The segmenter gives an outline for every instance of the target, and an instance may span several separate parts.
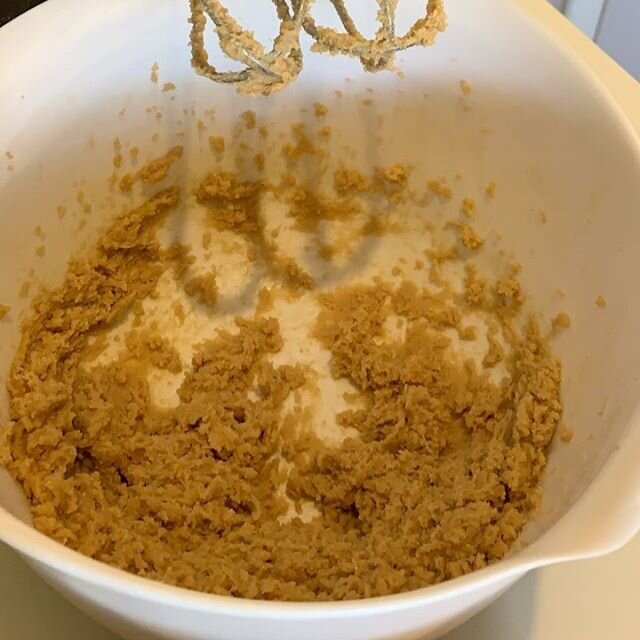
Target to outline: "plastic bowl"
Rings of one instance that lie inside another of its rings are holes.
[[[531,569],[557,562],[600,555],[621,547],[640,527],[640,423],[640,340],[636,339],[640,305],[633,274],[639,271],[640,147],[629,125],[586,66],[509,0],[448,0],[450,27],[433,48],[402,55],[404,78],[392,73],[365,75],[353,60],[308,55],[304,73],[293,87],[267,100],[242,98],[193,74],[187,50],[187,3],[173,0],[51,0],[0,30],[0,302],[14,306],[14,317],[27,305],[17,294],[19,282],[31,266],[45,283],[61,279],[67,257],[91,235],[101,216],[92,215],[84,232],[73,234],[69,220],[57,221],[55,205],[70,199],[74,179],[94,202],[106,201],[114,135],[139,141],[144,153],[152,153],[151,134],[160,131],[159,150],[183,127],[184,109],[216,107],[217,127],[230,127],[239,112],[250,107],[273,122],[291,120],[303,105],[324,101],[349,133],[346,141],[368,161],[378,162],[380,154],[410,162],[434,176],[461,173],[460,188],[475,193],[491,179],[499,185],[495,203],[481,218],[486,228],[496,227],[524,265],[524,282],[542,313],[570,312],[574,325],[556,343],[564,365],[565,420],[576,432],[571,444],[553,444],[546,476],[544,507],[525,532],[522,548],[493,566],[437,586],[395,596],[352,602],[299,604],[251,601],[204,595],[142,579],[81,556],[36,532],[16,507],[11,483],[3,482],[0,495],[0,539],[18,551],[37,572],[84,611],[127,639],[310,640],[382,640],[436,637],[480,610]],[[17,322],[0,321],[0,375],[5,376],[18,335]],[[269,36],[262,4],[235,2],[241,14],[251,4],[252,24],[260,36]],[[37,224],[47,229],[47,253],[34,268],[33,229]],[[187,160],[195,166],[204,150],[196,131],[184,136]],[[424,2],[401,2],[401,25],[422,10]],[[353,2],[358,24],[371,24],[374,13]],[[375,111],[361,108],[366,86],[374,89]],[[153,104],[165,106],[162,122],[144,111]],[[150,83],[149,71],[153,62],[159,62],[160,86]],[[459,80],[470,82],[473,93],[462,99]],[[163,81],[176,83],[178,92],[161,93]],[[375,152],[371,136],[381,135],[384,147]],[[604,310],[594,304],[600,293],[608,300]],[[317,2],[318,11],[326,12],[328,3]],[[557,287],[567,291],[564,299],[554,293]],[[334,89],[345,90],[338,104]],[[371,113],[385,117],[382,125]]]

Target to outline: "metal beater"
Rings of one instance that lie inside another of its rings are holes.
[[[299,75],[303,65],[303,57],[300,41],[303,30],[313,39],[312,51],[346,55],[358,58],[367,72],[392,68],[396,52],[415,46],[427,46],[433,44],[438,34],[447,28],[443,0],[428,0],[425,15],[416,21],[404,35],[397,36],[395,21],[398,0],[376,0],[378,6],[377,19],[380,26],[372,39],[365,38],[357,28],[343,0],[330,0],[343,26],[344,31],[318,25],[311,14],[313,0],[271,0],[281,26],[270,51],[251,33],[242,27],[220,0],[190,0],[192,29],[191,34],[192,64],[198,73],[217,82],[236,84],[239,93],[268,95],[285,87]],[[209,56],[205,46],[205,32],[208,19],[213,22],[221,49],[226,56],[244,66],[241,71],[218,71],[209,61]]]

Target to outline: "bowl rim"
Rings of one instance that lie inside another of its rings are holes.
[[[502,585],[514,581],[532,569],[561,561],[601,555],[622,546],[630,536],[606,548],[585,550],[558,554],[537,552],[538,545],[558,526],[557,522],[528,548],[484,568],[438,584],[396,594],[355,600],[316,602],[294,602],[257,600],[205,593],[171,585],[130,573],[79,553],[39,532],[0,507],[0,540],[30,560],[94,586],[147,601],[204,612],[220,611],[227,615],[237,617],[252,615],[268,619],[326,618],[328,614],[337,617],[404,610],[419,607],[427,601],[433,603],[474,591],[481,582],[483,586]],[[599,102],[602,110],[610,114],[620,135],[620,141],[628,146],[640,167],[640,139],[624,111],[595,72],[570,44],[555,35],[527,8],[525,0],[484,0],[493,3],[493,12],[510,12],[571,67],[584,86],[591,89],[594,102]],[[5,34],[28,28],[30,20],[44,16],[61,2],[71,3],[78,0],[50,0],[31,9],[0,28],[0,41]],[[580,496],[560,521],[568,518],[585,499],[590,489],[616,461],[610,456]],[[629,433],[640,429],[640,401],[621,438],[621,443],[628,439]],[[639,521],[633,524],[636,532],[640,526]]]

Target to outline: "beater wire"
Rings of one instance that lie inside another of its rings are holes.
[[[424,16],[416,21],[404,35],[397,36],[395,22],[398,0],[376,0],[378,6],[377,19],[379,26],[373,38],[369,39],[360,33],[343,0],[329,0],[343,27],[343,31],[317,24],[311,13],[313,0],[272,0],[280,27],[271,49],[267,51],[251,32],[241,26],[220,0],[189,0],[191,11],[191,37],[192,65],[198,73],[217,82],[236,84],[240,93],[268,95],[285,87],[297,78],[303,68],[303,56],[300,41],[302,30],[314,40],[311,50],[315,52],[345,55],[358,58],[366,71],[372,72],[392,68],[396,53],[414,46],[429,46],[434,42],[438,34],[446,29],[446,18],[443,0],[428,0]],[[240,71],[220,71],[210,63],[205,43],[205,33],[208,20],[213,23],[222,52],[230,59],[244,66]]]

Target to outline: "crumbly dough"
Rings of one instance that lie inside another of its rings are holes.
[[[202,304],[206,306],[213,307],[218,302],[219,294],[219,289],[217,283],[215,274],[209,273],[210,274],[195,276],[187,281],[184,286],[185,292]]]
[[[173,147],[166,153],[159,157],[155,158],[142,167],[137,173],[133,174],[128,173],[122,176],[119,183],[120,190],[124,192],[129,192],[137,180],[141,180],[144,184],[156,184],[166,179],[171,168],[175,162],[182,158],[184,148],[178,145]]]
[[[450,222],[449,226],[455,228],[458,234],[459,241],[462,243],[465,248],[476,251],[484,245],[484,239],[480,237],[474,229],[469,224],[457,222]]]
[[[369,183],[359,170],[351,168],[344,168],[336,170],[334,174],[334,183],[336,191],[340,195],[346,195],[354,193],[358,193],[366,191],[369,187]]]
[[[155,84],[157,84],[159,80],[159,70],[160,68],[158,63],[154,62],[151,68],[150,73],[150,80]]]
[[[546,462],[546,449],[561,418],[560,385],[561,369],[533,319],[520,326],[513,322],[525,299],[514,269],[493,282],[468,263],[462,292],[445,286],[435,292],[405,278],[401,268],[391,283],[382,278],[317,293],[321,310],[313,326],[313,336],[331,355],[331,376],[350,383],[349,408],[336,416],[347,437],[340,443],[324,443],[310,427],[313,417],[306,407],[284,420],[286,402],[315,378],[308,365],[272,363],[284,345],[278,321],[272,315],[273,291],[261,288],[257,309],[235,319],[235,328],[199,345],[187,366],[164,336],[133,326],[116,361],[95,365],[94,357],[111,329],[132,312],[136,316],[164,273],[172,273],[194,297],[215,305],[219,292],[214,274],[188,278],[192,257],[187,246],[161,247],[158,236],[164,217],[179,204],[179,190],[169,187],[112,223],[88,255],[71,261],[63,285],[36,298],[8,379],[11,424],[6,432],[6,465],[29,499],[34,525],[42,532],[87,555],[145,577],[206,592],[250,598],[295,601],[355,599],[396,593],[434,584],[488,565],[506,555],[540,501],[539,481]],[[240,234],[286,286],[312,291],[315,282],[294,259],[281,256],[265,232],[258,205],[263,190],[275,188],[261,181],[246,181],[231,173],[211,172],[195,189],[196,200],[206,207],[211,228]],[[336,175],[337,201],[295,184],[287,195],[293,221],[302,230],[314,229],[313,215],[325,220],[346,219],[358,211],[352,192],[395,197],[407,189],[410,168],[393,164],[369,178],[348,170]],[[478,337],[464,316],[470,310],[488,319],[487,350],[482,364],[461,357],[452,346],[452,331],[468,342]],[[147,375],[156,369],[184,374],[176,406],[159,408],[151,397]],[[459,260],[455,247],[431,253],[442,262]],[[404,327],[404,339],[388,335],[389,323]],[[177,319],[184,321],[184,308],[177,303],[172,307]],[[495,378],[490,370],[499,365],[506,374]]]
[[[328,114],[329,110],[327,106],[327,105],[324,104],[319,102],[315,102],[314,105],[314,114],[316,118],[320,118],[324,117]]]
[[[244,122],[245,126],[248,130],[253,130],[256,126],[257,120],[256,113],[251,110],[247,110],[241,114],[241,117]]]
[[[225,150],[226,145],[225,142],[225,138],[222,136],[209,136],[209,143],[212,149],[217,152],[222,154]]]
[[[567,313],[561,312],[555,316],[552,320],[552,327],[556,329],[565,329],[571,327],[571,318]]]
[[[445,199],[451,199],[453,193],[451,188],[444,179],[432,179],[427,182],[427,186],[430,191],[434,194],[439,196]]]
[[[475,200],[471,198],[467,197],[462,200],[462,212],[469,218],[475,218],[477,211],[477,206]]]
[[[0,320],[4,319],[10,312],[11,311],[11,307],[7,305],[0,304]]]
[[[138,176],[145,184],[155,184],[161,182],[166,178],[171,167],[174,163],[182,157],[183,153],[183,147],[178,145],[173,147],[164,155],[150,162],[139,171]]]
[[[575,434],[573,429],[565,425],[560,431],[560,440],[563,442],[568,443],[572,441]]]

